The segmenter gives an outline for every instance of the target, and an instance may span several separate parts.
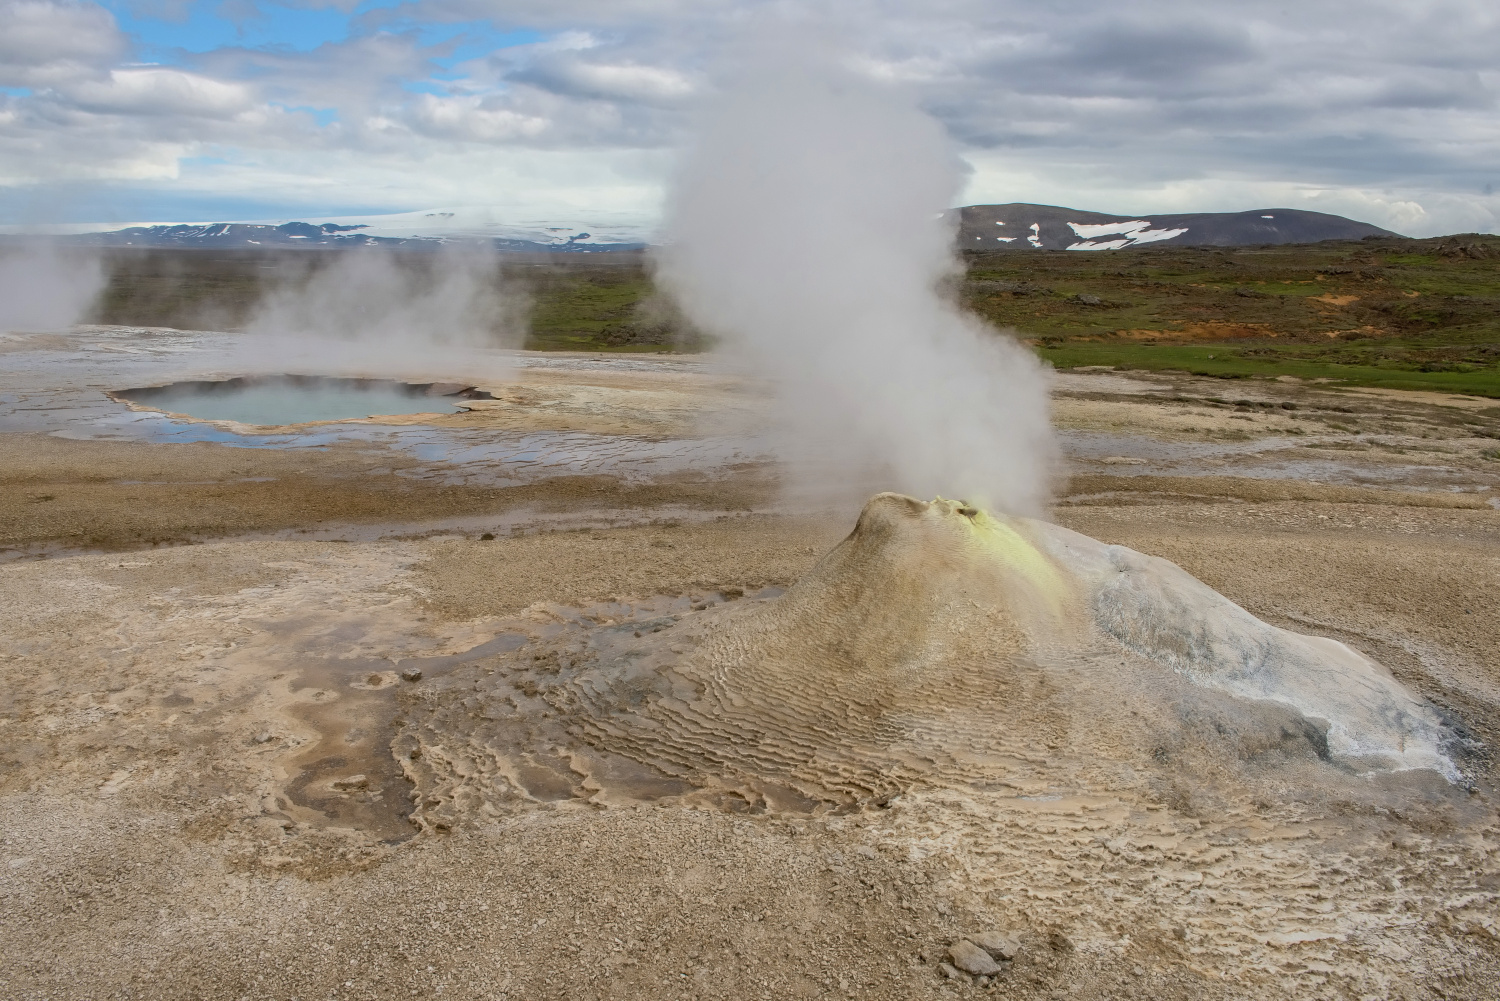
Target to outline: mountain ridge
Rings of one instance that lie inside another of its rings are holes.
[[[501,252],[603,252],[643,249],[644,243],[593,243],[591,234],[583,230],[553,242],[470,235],[442,235],[398,237],[361,232],[372,228],[369,224],[310,223],[295,221],[277,225],[249,223],[164,224],[55,237],[62,242],[77,245],[111,247],[249,249],[255,247],[285,249],[338,249],[362,247],[401,248],[411,250],[435,250],[447,246],[487,246]]]
[[[1286,208],[1269,208],[1227,213],[1177,213],[1134,215],[1117,215],[1032,203],[969,205],[955,210],[958,218],[957,244],[963,250],[1055,250],[1096,251],[1158,245],[1227,247],[1321,242],[1327,240],[1358,240],[1373,236],[1397,238],[1399,234],[1337,215]]]
[[[973,204],[949,211],[949,218],[956,221],[955,245],[964,250],[1038,250],[1101,251],[1165,245],[1222,247],[1314,243],[1330,240],[1359,240],[1368,237],[1400,237],[1388,230],[1337,215],[1286,208],[1268,208],[1229,213],[1185,213],[1118,215],[1033,203]],[[560,230],[556,239],[520,239],[472,232],[402,236],[377,234],[368,223],[311,223],[295,221],[277,225],[262,223],[159,224],[55,237],[66,244],[118,248],[124,247],[332,249],[370,247],[433,250],[448,246],[480,246],[502,252],[531,253],[590,253],[643,250],[646,242],[610,242],[585,231]]]

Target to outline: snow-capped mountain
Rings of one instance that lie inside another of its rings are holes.
[[[1122,216],[1025,203],[971,206],[957,210],[959,217],[958,246],[971,250],[1115,250],[1148,245],[1236,246],[1317,242],[1327,240],[1355,240],[1370,236],[1395,236],[1387,230],[1336,215],[1284,208],[1262,209],[1236,213],[1161,214]]]
[[[450,221],[454,213],[426,213],[428,218],[397,227],[388,219],[376,217],[373,223],[357,222],[226,223],[141,225],[111,231],[78,233],[61,238],[70,243],[114,247],[241,248],[346,248],[370,246],[435,249],[447,244],[488,244],[497,250],[515,252],[602,252],[642,248],[644,244],[575,227],[530,227],[515,233],[459,229],[441,224]]]
[[[600,252],[643,249],[647,230],[640,222],[560,225],[548,223],[498,224],[482,212],[461,209],[337,220],[325,222],[168,224],[140,225],[109,231],[77,233],[61,237],[65,242],[110,247],[298,248],[342,248],[375,246],[430,250],[446,244],[487,244],[497,250],[516,252]],[[1294,209],[1263,209],[1237,213],[1162,214],[1123,216],[1026,203],[975,205],[957,209],[959,248],[971,250],[1114,250],[1163,245],[1237,246],[1361,239],[1367,236],[1396,236],[1386,230],[1339,216]]]

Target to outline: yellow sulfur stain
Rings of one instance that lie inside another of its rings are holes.
[[[1059,617],[1063,615],[1071,592],[1067,581],[1050,559],[1009,523],[983,510],[978,510],[972,514],[965,514],[965,520],[970,526],[974,540],[1006,566],[1018,573],[1046,604],[1048,610]]]

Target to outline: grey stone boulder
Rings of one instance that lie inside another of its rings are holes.
[[[966,973],[977,976],[991,976],[1000,972],[1002,968],[992,957],[989,952],[967,939],[960,939],[948,948],[948,956],[954,966]]]
[[[982,949],[995,959],[1008,961],[1014,960],[1020,950],[1020,941],[1017,935],[995,931],[989,931],[976,935],[970,936],[969,940]]]

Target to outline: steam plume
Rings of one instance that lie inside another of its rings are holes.
[[[498,256],[475,246],[398,257],[384,250],[356,250],[335,254],[331,263],[276,288],[265,297],[247,326],[246,348],[255,354],[250,363],[283,371],[301,369],[364,375],[459,377],[498,376],[507,366],[501,355],[483,349],[517,347],[524,335],[524,297],[501,286]],[[282,258],[284,267],[294,267],[299,258],[290,254]]]
[[[97,255],[90,253],[64,254],[41,240],[16,247],[8,252],[0,251],[0,330],[53,330],[72,326],[83,318],[105,284],[104,274]]]
[[[961,310],[939,287],[957,271],[951,226],[942,219],[961,185],[961,165],[940,125],[900,93],[800,49],[782,47],[774,57],[763,52],[704,110],[701,126],[672,193],[660,274],[693,322],[724,343],[731,357],[774,382],[794,447],[818,466],[877,468],[876,485],[926,496],[960,496],[1015,512],[1035,512],[1045,501],[1053,448],[1044,371],[1028,351]]]

